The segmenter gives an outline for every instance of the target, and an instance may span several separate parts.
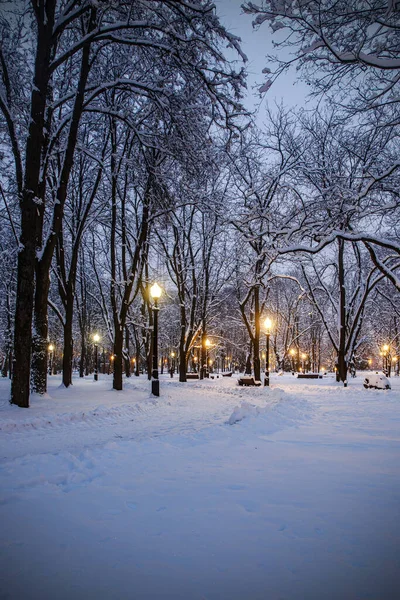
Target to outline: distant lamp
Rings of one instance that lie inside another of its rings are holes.
[[[162,290],[160,286],[155,282],[150,289],[150,294],[154,301],[153,312],[153,340],[152,347],[153,353],[152,360],[152,372],[151,391],[154,396],[160,396],[159,387],[158,364],[158,314],[159,310],[158,305],[158,300],[162,294]]]
[[[100,336],[96,332],[93,336],[94,346],[94,381],[98,381],[98,343],[100,340]]]
[[[266,359],[265,367],[264,386],[265,386],[269,387],[270,383],[269,378],[270,380],[269,373],[269,349],[270,337],[272,326],[273,325],[272,320],[268,317],[267,317],[264,322],[264,326],[266,335],[266,351],[265,355]]]

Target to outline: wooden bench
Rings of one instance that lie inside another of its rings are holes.
[[[322,380],[323,376],[322,375],[314,373],[300,374],[301,373],[297,374],[297,378],[306,379],[317,379],[321,378]]]
[[[222,376],[225,377],[230,377],[232,376],[232,372],[226,372],[224,373],[223,371]]]
[[[186,373],[186,377],[187,381],[189,379],[199,379],[199,374],[197,373]]]
[[[262,386],[261,381],[256,381],[253,376],[246,376],[238,379],[238,385],[241,386]]]

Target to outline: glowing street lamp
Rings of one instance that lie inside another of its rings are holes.
[[[97,333],[93,335],[94,347],[94,381],[98,381],[98,343],[100,339],[100,337]]]
[[[151,391],[154,396],[159,396],[159,385],[158,362],[158,314],[159,310],[158,305],[158,301],[162,294],[162,290],[158,284],[154,283],[150,290],[150,294],[154,301],[153,310],[153,327],[152,360],[152,380]]]
[[[173,376],[175,369],[175,358],[176,354],[173,350],[170,355],[171,359],[170,377],[173,378]]]
[[[206,369],[205,376],[208,377],[209,377],[209,367],[208,369],[209,364],[208,353],[211,346],[211,342],[208,338],[205,340],[206,358]]]
[[[53,366],[54,350],[54,346],[53,344],[49,344],[48,348],[49,354],[49,375],[52,375],[53,373]]]
[[[269,379],[269,349],[270,337],[272,326],[272,320],[268,317],[267,317],[264,322],[264,326],[266,335],[266,358],[265,369],[264,386],[265,386],[269,387],[270,383]]]
[[[291,348],[290,351],[292,367],[292,371],[294,371],[294,363],[295,349]]]
[[[382,351],[381,354],[383,358],[383,361],[382,368],[385,375],[388,375],[388,355],[390,348],[388,344],[384,344],[382,347]]]

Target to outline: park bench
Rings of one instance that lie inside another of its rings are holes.
[[[238,385],[241,386],[261,386],[261,381],[256,381],[253,376],[246,376],[238,379]]]
[[[199,374],[197,373],[186,373],[186,378],[187,380],[192,379],[199,379]]]
[[[223,371],[222,376],[225,377],[230,377],[232,376],[232,372],[226,372],[224,373]]]
[[[316,379],[323,378],[323,376],[317,373],[312,373],[300,374],[301,373],[297,374],[297,378],[306,379]]]

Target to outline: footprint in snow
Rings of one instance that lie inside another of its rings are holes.
[[[137,508],[137,504],[134,502],[126,502],[126,506],[131,509],[134,510]]]

